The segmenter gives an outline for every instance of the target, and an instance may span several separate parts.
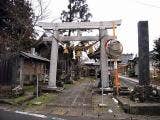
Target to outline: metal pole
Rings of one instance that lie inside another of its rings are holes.
[[[103,82],[101,82],[102,90],[102,105],[104,105],[104,102],[103,98],[104,92]]]
[[[36,95],[37,99],[39,95],[38,92],[39,90],[38,89],[39,83],[38,78],[38,74],[37,77],[37,86],[36,93],[37,93]]]
[[[23,89],[23,60],[24,59],[20,58],[20,85]]]

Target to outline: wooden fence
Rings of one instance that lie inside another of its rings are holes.
[[[17,78],[18,62],[18,56],[15,54],[6,54],[4,55],[0,54],[0,85],[10,85],[15,83]]]

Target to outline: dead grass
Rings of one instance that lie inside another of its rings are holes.
[[[28,106],[30,107],[35,106],[36,101],[37,102],[41,102],[42,104],[39,105],[43,105],[49,103],[51,100],[53,102],[55,99],[57,95],[52,93],[46,93],[42,95],[37,98],[35,98],[27,103]]]
[[[24,86],[23,88],[25,92],[34,92],[35,88],[36,89],[34,85],[29,85],[31,86]]]

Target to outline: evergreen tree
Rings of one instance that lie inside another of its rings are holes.
[[[92,15],[89,11],[88,5],[86,4],[86,0],[68,0],[69,2],[68,6],[68,10],[63,10],[61,14],[61,18],[62,22],[88,22],[91,20],[89,20],[92,16]],[[80,74],[79,70],[80,70],[79,62],[80,62],[79,56],[74,62],[72,61],[73,55],[73,49],[74,48],[70,47],[70,42],[67,43],[68,51],[69,51],[66,56],[66,69],[67,67],[66,73],[71,75],[71,73],[69,72],[73,71],[73,68],[75,68],[75,64],[76,66],[75,73],[77,78],[79,78]],[[73,32],[73,30],[68,30],[70,31],[66,31],[68,32],[68,36],[71,36],[71,32]],[[83,42],[80,43],[83,44]],[[73,65],[74,67],[72,67]]]
[[[92,14],[88,12],[89,8],[88,10],[88,5],[86,4],[86,0],[69,0],[68,11],[63,10],[61,14],[62,23],[63,22],[70,22],[74,21],[83,22],[89,21],[89,20],[92,15]]]
[[[1,0],[0,3],[0,42],[1,50],[0,48],[0,53],[13,52],[17,52],[23,50],[23,51],[27,51],[31,45],[33,41],[34,37],[33,35],[34,31],[33,26],[33,12],[31,6],[29,2],[25,0]]]
[[[86,22],[91,20],[89,20],[92,16],[92,15],[89,11],[88,5],[86,4],[86,0],[68,0],[69,2],[68,6],[68,10],[65,11],[64,9],[61,14],[61,18],[62,22],[74,22],[72,21],[81,22]],[[68,34],[70,37],[71,32],[70,30]]]
[[[160,68],[160,38],[158,38],[158,39],[154,41],[154,48],[153,57],[155,68],[156,66],[159,70]]]

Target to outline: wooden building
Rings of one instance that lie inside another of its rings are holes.
[[[150,76],[151,78],[155,78],[159,75],[159,71],[155,66],[155,61],[153,59],[153,55],[154,51],[150,51],[149,54],[149,64]],[[129,69],[133,71],[134,72],[134,76],[138,77],[139,75],[139,67],[138,69],[139,61],[139,57],[136,56],[135,58],[129,61]]]
[[[49,64],[49,60],[47,59],[34,54],[23,52],[18,52],[20,53],[0,55],[0,94],[7,90],[9,91],[15,87],[19,85],[23,88],[23,85],[26,84],[31,84],[38,79],[40,81],[45,80],[47,75],[48,75]]]
[[[26,84],[33,84],[37,79],[40,81],[45,80],[48,75],[49,65],[49,60],[45,58],[38,56],[34,54],[23,52],[19,52],[21,53],[14,53],[10,54],[0,55],[0,98],[6,97],[10,97],[13,95],[12,92],[13,89],[18,86],[22,86],[20,87],[23,88],[23,85]]]
[[[18,80],[22,87],[24,83],[25,84],[29,84],[33,83],[37,78],[40,82],[41,81],[45,80],[48,75],[49,67],[49,60],[47,58],[43,58],[43,57],[37,55],[24,52],[22,52],[20,53],[20,57],[19,66],[20,66],[18,70],[18,77],[17,82]]]

